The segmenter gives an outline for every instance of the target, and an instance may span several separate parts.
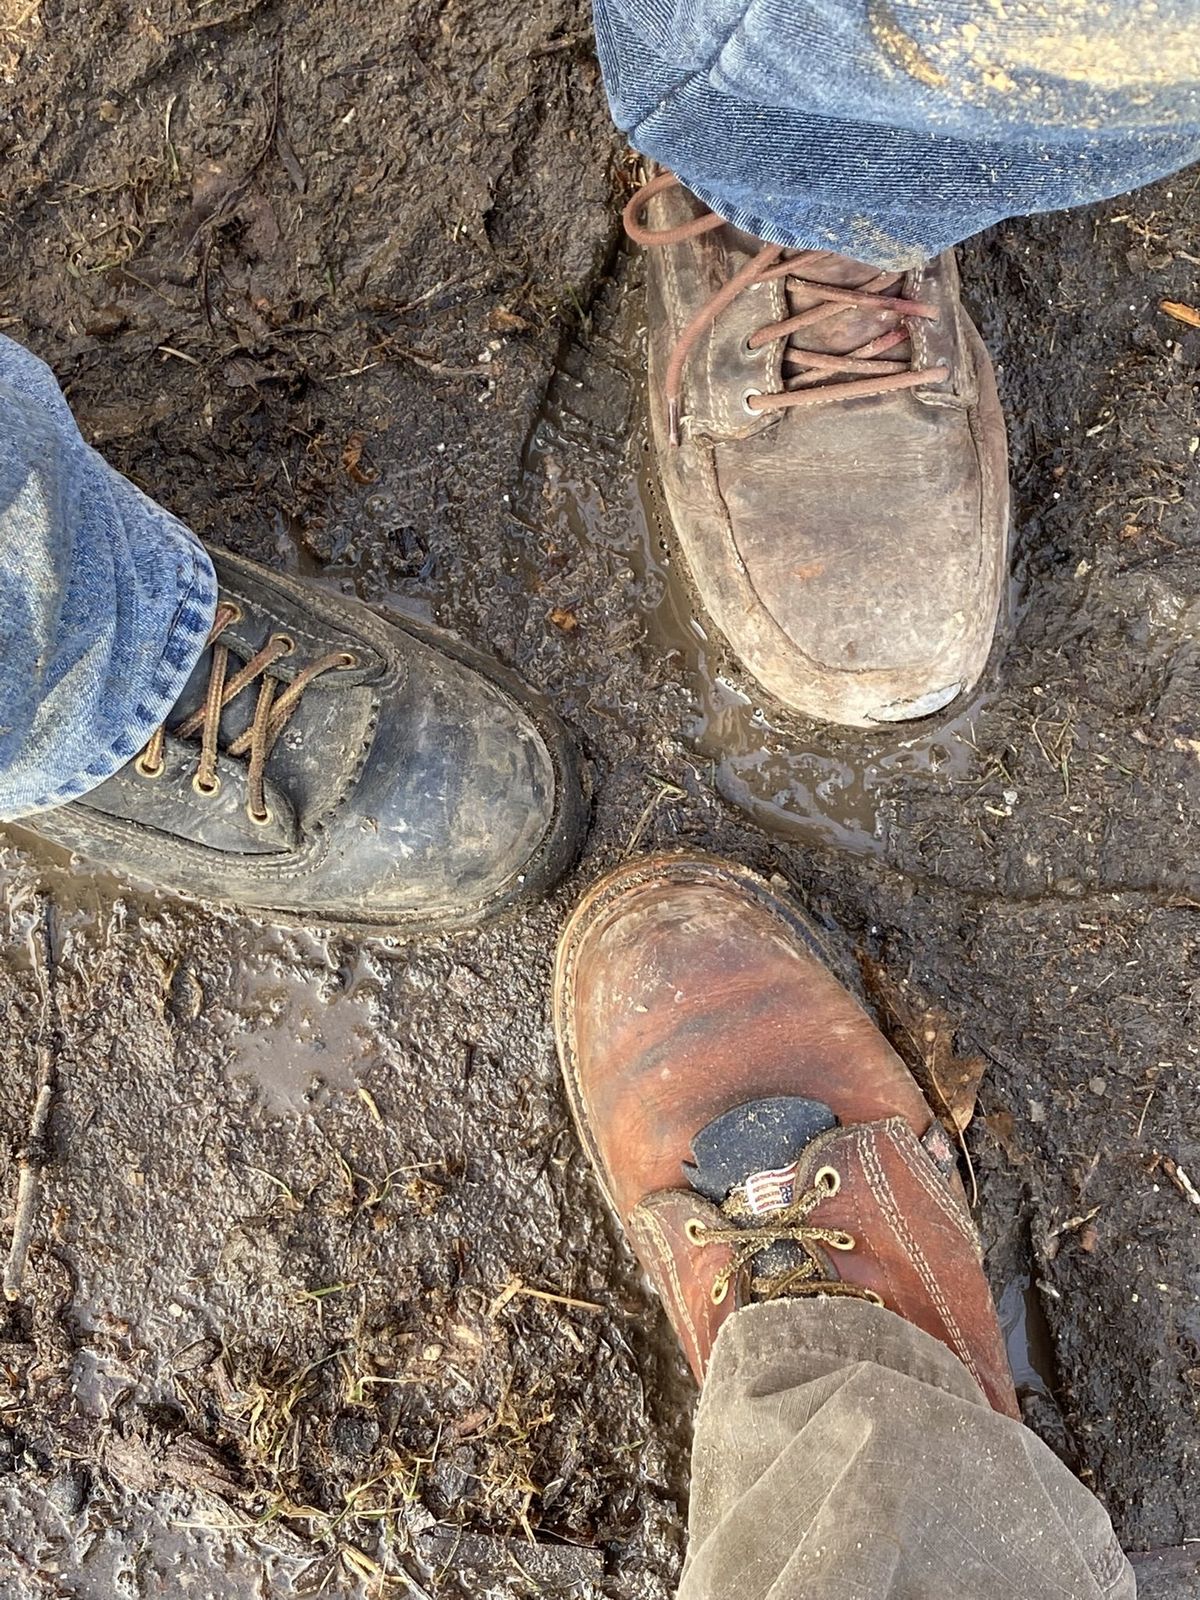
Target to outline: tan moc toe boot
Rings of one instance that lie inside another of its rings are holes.
[[[919,718],[943,709],[979,680],[993,639],[1007,566],[1008,492],[1006,433],[989,357],[962,306],[952,252],[908,272],[886,272],[826,251],[786,250],[747,236],[709,211],[668,173],[660,173],[626,206],[625,229],[648,253],[649,392],[658,473],[697,602],[744,670],[785,707],[821,721],[867,726]]]
[[[995,1410],[1019,1416],[999,1324],[949,1143],[905,1066],[821,957],[819,937],[798,908],[750,872],[705,856],[677,855],[635,859],[595,884],[575,910],[560,942],[553,985],[556,1032],[566,1088],[580,1136],[609,1201],[657,1289],[699,1381],[723,1320],[748,1303],[783,1296],[853,1296],[885,1307],[940,1340],[964,1363]]]

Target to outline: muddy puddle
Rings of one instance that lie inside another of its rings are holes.
[[[232,1082],[245,1081],[254,1088],[267,1114],[302,1114],[324,1104],[331,1095],[356,1095],[365,1069],[377,1058],[381,1000],[373,960],[365,950],[355,951],[346,964],[336,965],[321,941],[305,936],[315,949],[298,962],[289,937],[266,930],[262,947],[238,967],[230,1012],[238,1024],[226,1041],[225,1072]]]
[[[338,1095],[359,1095],[363,1074],[379,1053],[381,952],[318,933],[262,926],[252,946],[228,970],[210,971],[186,956],[169,960],[163,971],[164,1002],[183,1024],[207,1016],[220,1033],[222,1067],[231,1084],[249,1087],[268,1116],[306,1114]],[[12,830],[13,844],[0,845],[0,883],[5,887],[8,916],[4,962],[15,972],[31,971],[40,895],[47,895],[53,907],[52,934],[56,958],[68,968],[115,938],[128,926],[153,924],[167,906],[175,916],[211,914],[144,886],[134,887],[24,830]]]
[[[1019,1398],[1036,1397],[1052,1399],[1055,1381],[1053,1349],[1050,1333],[1037,1291],[1030,1277],[1018,1276],[1009,1282],[1000,1295],[997,1306],[1014,1384]]]

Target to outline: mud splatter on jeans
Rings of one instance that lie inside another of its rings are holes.
[[[758,237],[795,247],[830,247],[882,266],[909,266],[1006,217],[1050,211],[1123,193],[1200,159],[1200,19],[1191,0],[1116,0],[1104,8],[1079,0],[693,0],[595,0],[598,46],[614,119],[638,149],[673,169],[713,209]]]

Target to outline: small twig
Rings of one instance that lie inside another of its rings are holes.
[[[1168,1177],[1183,1196],[1200,1209],[1200,1192],[1185,1169],[1168,1156],[1163,1161],[1163,1167]]]
[[[172,30],[170,36],[172,38],[182,37],[200,31],[238,22],[254,15],[259,8],[257,4],[252,4],[240,9],[235,9],[211,18],[199,18]]]
[[[43,0],[31,0],[19,16],[0,27],[0,33],[18,33],[32,20],[39,10]]]
[[[1140,1116],[1135,1135],[1135,1141],[1140,1140],[1150,1106],[1156,1092],[1155,1088],[1151,1088],[1144,1107]]]
[[[489,1308],[488,1315],[493,1317],[516,1296],[521,1295],[552,1303],[583,1310],[601,1312],[607,1309],[599,1303],[575,1298],[544,1290],[540,1290],[527,1285],[519,1278],[514,1278],[495,1298]]]
[[[639,842],[654,813],[667,799],[676,800],[685,798],[685,791],[677,785],[667,780],[655,777],[657,788],[647,800],[632,831],[625,848],[625,856],[632,854]]]
[[[167,100],[164,115],[164,141],[165,149],[169,158],[172,181],[178,181],[180,174],[179,164],[176,152],[171,139],[171,121],[173,110],[179,98],[178,94],[171,94]]]
[[[52,904],[44,893],[40,898],[39,914],[30,935],[35,972],[39,975],[42,1005],[37,1050],[38,1078],[27,1141],[18,1159],[18,1183],[11,1248],[3,1276],[3,1293],[10,1303],[21,1298],[27,1259],[36,1220],[41,1173],[49,1158],[46,1136],[57,1083],[58,1038],[53,1019],[54,1005],[53,958],[50,921]]]

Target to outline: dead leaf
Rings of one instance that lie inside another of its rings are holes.
[[[531,325],[527,319],[516,313],[503,307],[495,307],[490,313],[488,318],[489,326],[495,332],[519,332],[527,330]]]
[[[237,180],[224,164],[209,160],[199,163],[194,176],[190,210],[183,224],[183,232],[190,238],[229,198],[236,187]]]
[[[361,485],[369,485],[376,481],[378,474],[372,469],[362,467],[362,460],[365,443],[365,435],[357,431],[350,435],[342,453],[342,465],[353,480]]]
[[[222,368],[222,376],[227,386],[233,389],[246,388],[255,388],[260,383],[270,380],[279,376],[272,368],[263,363],[244,356],[235,356],[224,362]]]
[[[281,119],[276,128],[275,139],[276,149],[282,163],[298,193],[304,194],[306,190],[306,177],[288,138]]]
[[[974,1116],[979,1086],[987,1068],[982,1056],[958,1056],[954,1050],[954,1022],[940,1007],[923,1003],[908,987],[897,982],[882,965],[865,956],[859,958],[867,986],[880,1008],[890,1040],[920,1086],[930,1104],[952,1136],[961,1136]]]
[[[84,332],[90,337],[105,339],[113,337],[127,328],[129,324],[129,317],[127,311],[114,301],[105,305],[97,307],[90,313],[84,326]]]
[[[252,262],[267,259],[276,251],[281,235],[279,225],[270,201],[262,192],[252,188],[242,199],[237,209],[237,216],[243,225],[242,248]]]
[[[1168,301],[1160,301],[1160,309],[1170,317],[1188,326],[1195,328],[1200,328],[1200,310],[1184,303]]]
[[[1100,1211],[1100,1206],[1096,1206],[1086,1213],[1071,1216],[1048,1231],[1042,1241],[1042,1254],[1047,1261],[1052,1261],[1057,1258],[1064,1240],[1072,1234],[1077,1235],[1082,1243],[1087,1230],[1093,1223]],[[1097,1236],[1093,1227],[1091,1243],[1083,1243],[1083,1248],[1089,1251],[1094,1249]]]
[[[563,632],[567,634],[573,633],[579,626],[577,615],[572,611],[562,608],[555,608],[548,613],[548,620]]]
[[[1017,1165],[1021,1158],[1016,1144],[1015,1133],[1015,1119],[1011,1111],[998,1111],[987,1115],[984,1119],[984,1124],[991,1135],[999,1145],[1010,1162]]]

